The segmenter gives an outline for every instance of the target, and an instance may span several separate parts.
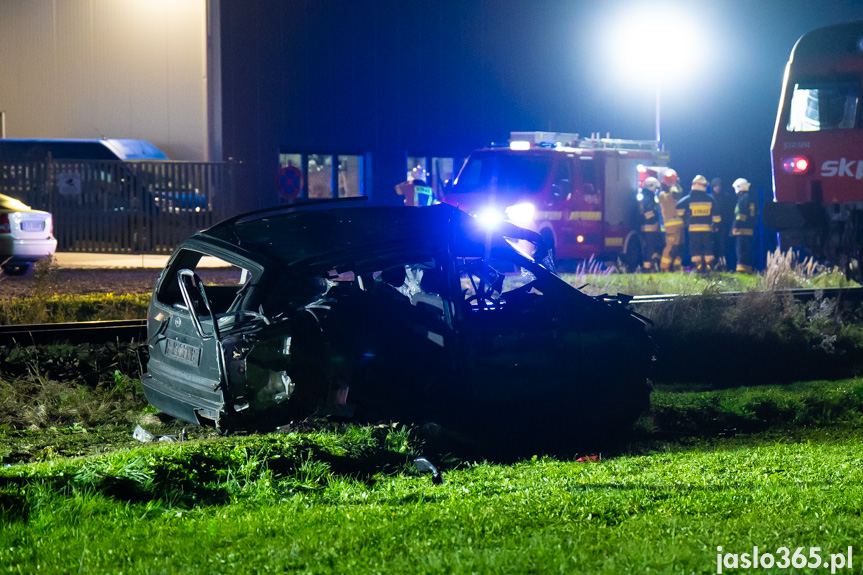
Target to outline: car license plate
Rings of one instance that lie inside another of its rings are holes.
[[[175,358],[181,361],[195,365],[199,364],[201,353],[201,348],[186,344],[174,339],[167,339],[165,346],[165,355],[171,357]]]
[[[44,230],[44,221],[38,220],[26,220],[21,222],[21,227],[22,231],[40,231]]]

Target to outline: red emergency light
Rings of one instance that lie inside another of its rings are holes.
[[[792,157],[784,160],[782,166],[785,171],[794,174],[801,174],[806,172],[809,168],[809,160],[805,157]]]

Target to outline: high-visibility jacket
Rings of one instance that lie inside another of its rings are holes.
[[[663,193],[668,193],[674,200],[676,202],[680,200],[682,196],[682,189],[679,184],[675,184],[667,185],[663,183],[660,187],[660,195]],[[677,210],[678,217],[682,219],[684,214],[684,210],[682,208]]]
[[[659,202],[663,225],[667,230],[669,227],[682,226],[683,220],[676,207],[677,201],[672,192],[662,190],[659,194]]]
[[[690,194],[681,199],[677,204],[677,208],[683,208],[685,217],[688,222],[688,228],[689,232],[712,232],[714,228],[721,220],[721,216],[714,211],[714,204],[713,199],[706,191],[696,190],[692,190]]]
[[[752,236],[756,221],[756,209],[755,204],[751,199],[748,191],[739,193],[734,212],[735,216],[732,229],[732,236]]]
[[[647,190],[642,191],[642,198],[639,203],[639,210],[641,218],[641,232],[660,232],[660,227],[657,202],[654,193]]]

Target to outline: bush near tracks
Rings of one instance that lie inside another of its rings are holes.
[[[652,378],[656,382],[704,382],[726,386],[781,383],[812,379],[851,377],[863,372],[863,310],[860,304],[848,305],[838,299],[818,297],[809,302],[796,302],[785,290],[797,288],[840,288],[856,286],[837,269],[821,267],[810,258],[801,260],[793,251],[782,252],[778,249],[767,257],[767,268],[758,275],[721,273],[709,274],[615,274],[596,265],[586,265],[565,278],[575,286],[587,285],[585,291],[594,295],[602,293],[653,294],[683,294],[672,303],[639,305],[636,310],[653,321],[650,331],[657,345],[657,360]],[[739,292],[739,297],[728,298],[726,292]]]
[[[844,309],[836,299],[819,298],[803,303],[775,292],[753,292],[734,298],[708,294],[680,298],[671,303],[639,306],[639,312],[654,321],[650,331],[657,346],[654,380],[660,382],[705,382],[721,385],[742,385],[780,383],[813,379],[829,379],[851,377],[863,371],[863,308]]]

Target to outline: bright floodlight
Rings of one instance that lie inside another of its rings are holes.
[[[617,68],[628,78],[650,83],[658,77],[665,79],[690,77],[705,54],[702,48],[709,40],[706,32],[709,28],[699,23],[685,11],[686,4],[665,5],[652,3],[630,4],[628,9],[621,17],[614,34],[616,49]]]
[[[701,7],[701,3],[672,3],[645,2],[641,3],[624,3],[627,9],[619,13],[613,21],[609,36],[614,39],[616,68],[627,84],[632,82],[655,89],[656,101],[656,142],[661,146],[660,109],[662,86],[664,82],[671,81],[677,86],[686,86],[691,88],[694,71],[704,67],[703,57],[709,51],[702,48],[709,38],[705,31],[709,29],[685,12],[688,7]]]
[[[519,140],[515,140],[510,143],[510,149],[516,151],[524,151],[530,149],[531,145],[529,141]]]

